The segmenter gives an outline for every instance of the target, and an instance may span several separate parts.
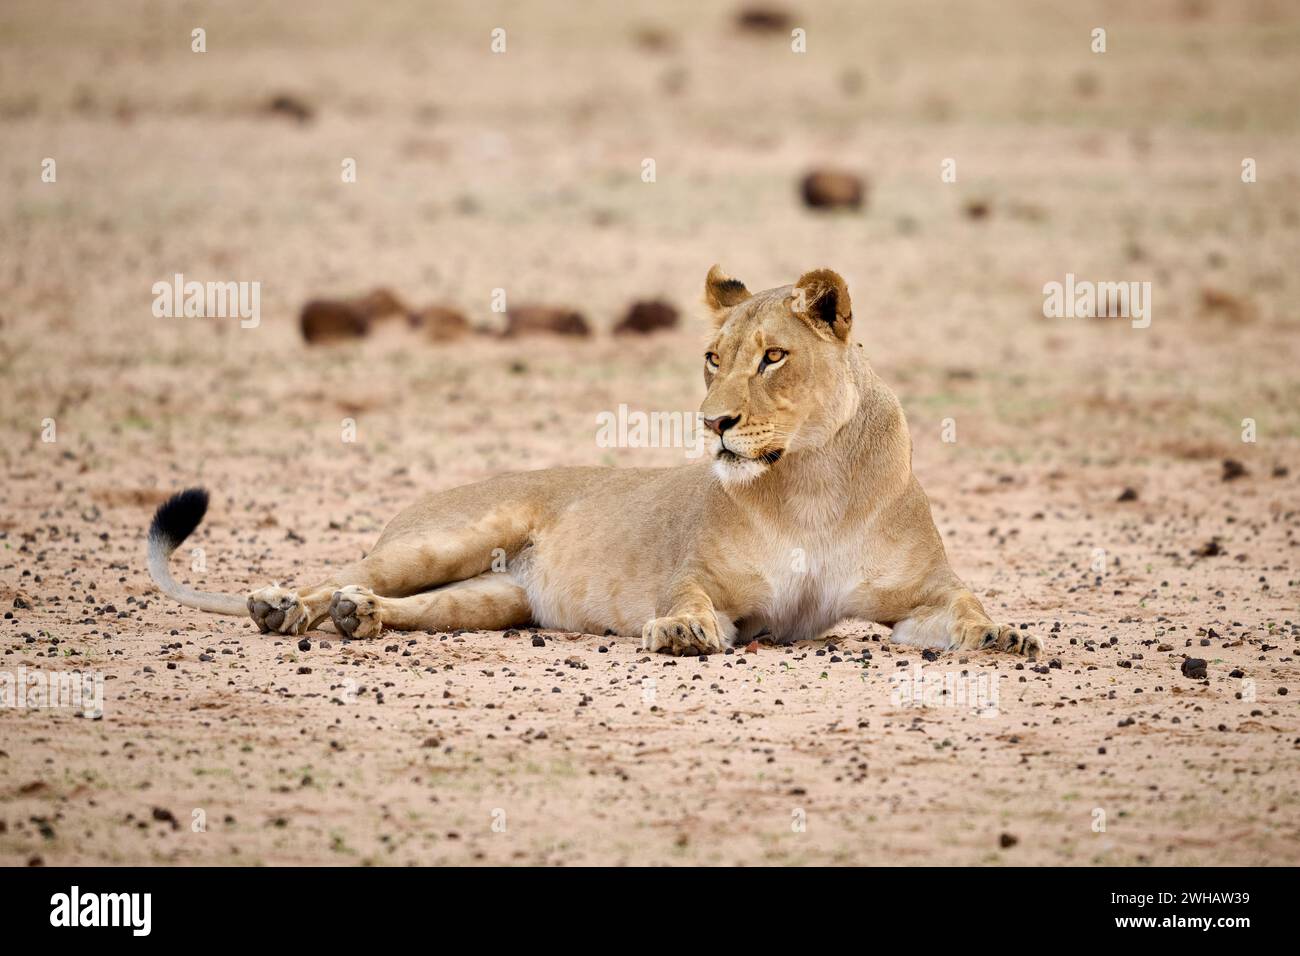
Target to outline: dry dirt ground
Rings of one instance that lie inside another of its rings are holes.
[[[809,50],[793,54],[788,32],[741,34],[731,4],[312,4],[309,16],[279,4],[7,1],[0,10],[0,462],[0,672],[93,671],[106,677],[102,720],[53,709],[0,709],[0,861],[10,864],[815,864],[1300,864],[1300,522],[1300,277],[1300,11],[1283,1],[1118,3],[794,4]],[[173,562],[178,576],[199,587],[242,592],[275,580],[304,584],[369,548],[388,517],[420,494],[515,469],[568,464],[677,464],[680,450],[598,448],[595,415],[616,408],[693,411],[702,397],[700,288],[714,260],[760,289],[823,265],[843,272],[855,297],[855,335],[908,409],[916,463],[953,561],[997,617],[1033,628],[1047,644],[1036,664],[994,654],[924,660],[876,626],[846,623],[826,641],[697,660],[644,655],[630,639],[559,633],[388,634],[371,643],[312,634],[310,651],[158,598],[144,570],[144,531],[152,510],[170,491],[200,483],[214,491],[208,520]],[[308,348],[297,335],[297,310],[309,296],[360,293],[379,284],[498,325],[490,294],[579,307],[599,330],[590,341],[469,339],[437,346],[394,326],[356,344]],[[1043,317],[1042,285],[1065,278],[1152,282],[1152,323]],[[153,317],[151,285],[173,276],[261,282],[261,320]],[[890,678],[918,670],[1002,676],[996,716],[951,706],[904,707]],[[795,184],[808,167],[825,162],[868,177],[869,203],[858,213],[822,215],[802,208]],[[663,295],[686,310],[681,331],[627,342],[606,333],[632,299]],[[263,109],[279,93],[315,110],[306,123]],[[1182,675],[1186,657],[1206,660],[1205,680]],[[489,52],[492,28],[507,29],[506,53]],[[1090,51],[1092,28],[1107,29],[1107,52]],[[207,53],[190,52],[193,28],[206,29]],[[343,159],[357,160],[357,183],[341,182]]]

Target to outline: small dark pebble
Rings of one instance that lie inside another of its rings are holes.
[[[158,807],[153,807],[151,813],[152,819],[159,822],[166,822],[171,824],[174,829],[179,826],[178,822],[172,812],[166,808]]]

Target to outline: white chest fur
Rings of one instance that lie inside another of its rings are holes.
[[[759,604],[746,618],[746,630],[755,633],[766,631],[779,641],[811,639],[844,617],[849,597],[860,582],[861,565],[856,542],[831,540],[821,535],[796,536],[786,535],[774,540],[757,569],[766,584],[765,594]]]

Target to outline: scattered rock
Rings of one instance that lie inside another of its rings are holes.
[[[1183,676],[1196,680],[1201,680],[1207,678],[1207,661],[1203,659],[1193,658],[1187,658],[1182,662],[1181,669]]]
[[[793,23],[790,15],[781,8],[757,5],[743,7],[736,15],[736,26],[742,31],[761,33],[786,33],[792,29]]]
[[[406,307],[390,290],[379,288],[356,298],[332,300],[324,299],[310,301],[303,307],[300,317],[300,327],[305,340],[312,345],[357,338],[367,335],[375,321],[409,314]]]
[[[999,838],[999,846],[1004,849],[1006,849],[1014,846],[1019,843],[1019,838],[1014,835],[1003,832]]]
[[[421,329],[428,339],[435,342],[448,342],[462,337],[470,332],[470,322],[464,314],[457,310],[442,305],[431,305],[412,315],[412,324]]]
[[[613,329],[615,334],[635,333],[646,334],[663,329],[670,329],[677,326],[679,319],[678,310],[671,304],[661,300],[643,300],[633,303],[625,316]]]
[[[1138,493],[1133,487],[1125,487],[1117,498],[1117,502],[1129,502],[1138,500]]]
[[[165,808],[159,807],[153,807],[151,813],[152,819],[155,821],[169,823],[174,830],[179,828],[179,823],[171,811]]]
[[[1209,314],[1220,315],[1234,322],[1248,321],[1254,318],[1254,311],[1248,302],[1236,295],[1221,289],[1206,286],[1201,291],[1201,301],[1202,311]]]
[[[304,306],[300,315],[300,328],[304,338],[310,344],[320,344],[363,337],[369,332],[370,325],[368,317],[346,301],[312,300]]]
[[[509,337],[532,334],[550,334],[585,337],[590,335],[590,328],[584,317],[577,311],[561,307],[526,305],[510,309],[507,314],[507,327],[502,335]]]
[[[1233,459],[1224,459],[1222,463],[1222,481],[1228,482],[1250,474],[1242,462]]]
[[[1222,547],[1220,538],[1216,536],[1208,542],[1193,551],[1194,555],[1201,557],[1208,557],[1219,556],[1225,553],[1225,549]]]
[[[989,217],[991,210],[991,206],[986,200],[980,199],[973,199],[967,201],[964,206],[964,213],[967,218],[974,220],[983,220]]]
[[[849,172],[827,169],[810,171],[803,179],[801,185],[802,197],[808,207],[821,209],[860,209],[864,202],[866,189],[862,178]]]
[[[291,94],[277,94],[266,104],[266,111],[273,115],[277,115],[296,120],[300,123],[308,123],[314,116],[314,111],[312,107],[300,98]]]
[[[359,311],[373,321],[410,315],[410,310],[390,289],[380,287],[353,300],[351,304]]]

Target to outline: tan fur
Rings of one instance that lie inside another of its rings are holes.
[[[924,493],[912,474],[910,436],[897,397],[875,376],[859,346],[849,341],[853,313],[844,279],[829,270],[810,271],[795,284],[754,294],[713,267],[706,281],[705,300],[716,316],[705,369],[704,419],[732,426],[713,438],[710,460],[669,469],[564,468],[512,474],[425,497],[392,520],[369,555],[314,589],[263,588],[248,598],[255,619],[264,629],[297,634],[330,617],[343,632],[362,638],[391,629],[498,629],[533,621],[546,628],[641,636],[646,649],[687,654],[720,652],[729,643],[766,634],[777,640],[812,638],[848,616],[892,625],[894,639],[937,648],[999,648],[1027,654],[1039,651],[1038,639],[994,622],[950,569]],[[285,611],[268,627],[266,608]]]

